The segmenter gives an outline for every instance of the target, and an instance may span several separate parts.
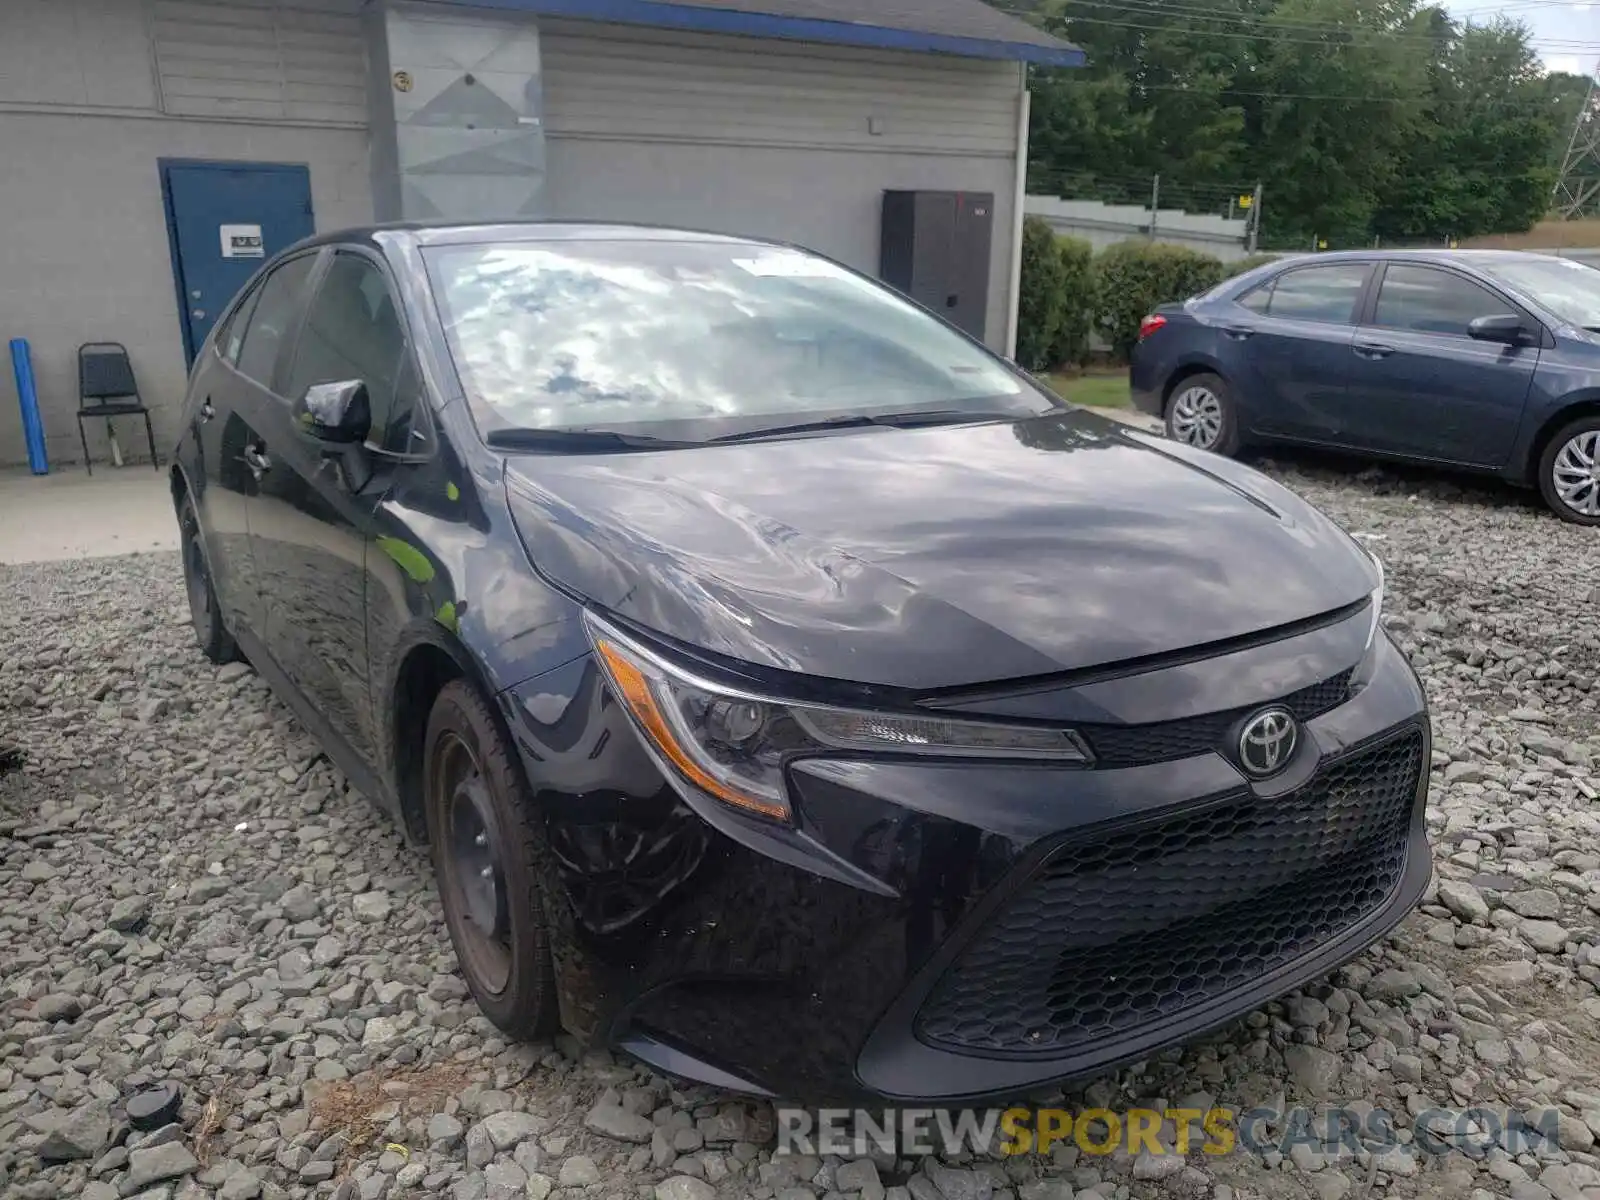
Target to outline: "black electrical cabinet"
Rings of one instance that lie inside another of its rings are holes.
[[[989,286],[994,198],[992,193],[889,190],[883,197],[880,261],[881,279],[979,339],[984,338]]]

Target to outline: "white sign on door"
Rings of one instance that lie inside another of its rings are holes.
[[[220,226],[221,247],[223,258],[264,258],[264,247],[260,225],[233,224]]]

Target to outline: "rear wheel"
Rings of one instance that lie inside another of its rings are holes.
[[[444,686],[431,709],[424,749],[424,798],[435,876],[452,942],[467,985],[484,1014],[499,1028],[515,1037],[533,1037],[551,1031],[556,1015],[554,984],[543,906],[535,884],[538,833],[524,783],[499,724],[476,690],[462,679]]]
[[[191,497],[185,494],[179,505],[178,516],[185,585],[192,625],[200,648],[207,659],[214,663],[222,664],[237,660],[240,656],[237,645],[225,626],[210,575],[208,562],[201,539],[197,514]]]
[[[1241,446],[1237,412],[1228,384],[1218,376],[1207,373],[1185,377],[1173,388],[1167,402],[1165,422],[1168,437],[1191,446],[1229,456],[1236,454]]]
[[[1600,525],[1600,414],[1578,418],[1558,431],[1543,450],[1538,467],[1540,490],[1548,506],[1561,518],[1573,523],[1590,526]]]

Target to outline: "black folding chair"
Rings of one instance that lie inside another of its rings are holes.
[[[83,343],[77,350],[80,386],[80,406],[77,417],[86,470],[93,475],[84,422],[87,417],[107,418],[109,431],[111,418],[127,415],[141,415],[144,420],[153,468],[160,471],[149,412],[140,397],[126,349],[120,342]]]

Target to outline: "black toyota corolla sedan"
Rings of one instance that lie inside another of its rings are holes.
[[[487,1017],[514,1036],[564,1028],[677,1074],[759,1094],[953,1101],[1008,1095],[1138,1057],[1235,1017],[1345,961],[1390,929],[1416,902],[1431,872],[1422,819],[1430,736],[1419,682],[1380,626],[1383,572],[1333,521],[1248,467],[1079,412],[938,318],[852,270],[791,247],[706,234],[592,225],[521,224],[360,229],[303,242],[268,262],[219,323],[194,364],[172,483],[196,636],[213,662],[245,655],[319,737],[331,759],[431,854],[460,968]]]

